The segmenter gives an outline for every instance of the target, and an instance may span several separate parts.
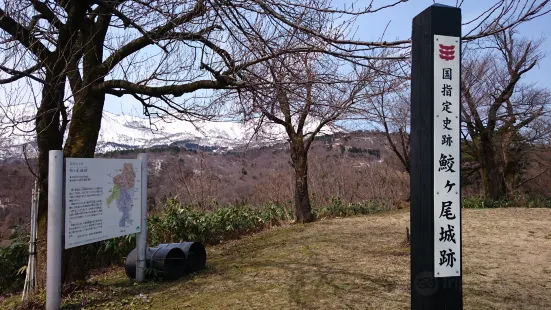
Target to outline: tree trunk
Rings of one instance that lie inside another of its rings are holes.
[[[94,83],[103,83],[104,77],[102,71],[98,70],[103,58],[103,43],[111,15],[106,15],[97,22],[104,26],[97,27],[93,20],[85,17],[81,23],[80,46],[83,50],[82,65],[82,80],[68,73],[71,88],[75,101],[72,112],[68,136],[63,150],[65,157],[90,158],[94,156],[101,125],[105,94],[93,90]],[[87,261],[94,258],[85,256],[87,245],[68,249],[63,252],[62,269],[62,283],[80,282],[85,280],[90,267]]]
[[[503,132],[502,137],[501,149],[503,161],[503,176],[507,194],[510,195],[512,194],[514,190],[515,180],[520,163],[519,161],[522,156],[522,148],[517,148],[513,149],[513,137],[515,132],[508,130]]]
[[[64,147],[64,157],[90,158],[94,157],[98,137],[101,126],[102,115],[105,95],[100,93],[92,93],[91,91],[82,89],[80,93],[84,96],[75,96],[76,100],[75,104],[73,108],[69,132],[66,143]],[[86,245],[64,250],[62,264],[62,279],[63,283],[68,283],[84,281],[88,275],[89,267],[86,261],[92,258],[85,256]]]
[[[518,163],[509,162],[505,164],[505,165],[503,173],[504,182],[506,191],[506,195],[510,196],[513,192],[515,188],[515,184],[516,174],[515,169],[518,164]]]
[[[480,154],[481,162],[481,173],[483,186],[483,190],[484,196],[493,200],[501,200],[507,196],[507,192],[502,172],[500,170],[496,161],[496,155],[493,146],[488,144],[484,145],[484,143],[481,148],[483,154]]]
[[[295,173],[295,192],[294,196],[295,204],[295,215],[298,222],[303,223],[312,222],[314,219],[311,208],[311,204],[308,189],[308,173],[307,152],[302,142],[303,141],[295,141],[291,140],[291,155]]]
[[[36,126],[38,153],[38,180],[40,195],[38,210],[37,267],[37,273],[39,285],[43,285],[46,279],[47,235],[48,189],[48,176],[49,150],[62,150],[65,129],[68,122],[64,105],[64,94],[66,83],[66,74],[67,60],[70,56],[77,38],[76,34],[89,3],[82,1],[68,3],[66,10],[68,15],[65,23],[61,25],[55,52],[49,55],[44,63],[45,75],[45,81],[42,91],[42,97],[35,121]]]
[[[49,150],[62,150],[64,129],[60,125],[60,112],[59,107],[63,107],[63,102],[65,83],[65,77],[54,70],[47,70],[41,103],[37,113],[37,117],[35,121],[37,137],[38,157],[38,180],[40,196],[38,210],[37,257],[37,275],[39,285],[44,285],[46,278],[46,259],[47,223],[48,201],[47,197],[48,189],[48,172]]]
[[[57,97],[44,95],[39,111],[41,117],[37,118],[37,129],[39,153],[39,181],[41,194],[38,218],[38,227],[39,231],[38,238],[38,262],[40,279],[41,283],[45,282],[46,266],[47,207],[48,173],[48,150],[61,150],[63,142],[63,131],[59,126],[60,115],[56,108],[62,104],[63,93]],[[64,148],[64,157],[93,157],[95,150],[101,123],[104,100],[105,94],[94,94],[86,93],[88,96],[76,96],[76,100],[73,110],[68,138]],[[76,247],[62,251],[62,282],[67,283],[84,281],[88,273],[88,267],[83,253],[84,247]],[[63,82],[56,81],[63,84],[59,86],[64,90],[65,84],[63,77]],[[45,93],[46,94],[55,94],[53,90]],[[42,114],[41,111],[49,111]]]

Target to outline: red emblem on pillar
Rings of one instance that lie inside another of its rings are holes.
[[[446,61],[449,61],[454,59],[455,57],[455,46],[453,45],[446,46],[448,45],[439,44],[439,53],[440,58]]]

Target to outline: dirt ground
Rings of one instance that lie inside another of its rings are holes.
[[[121,271],[112,272],[94,277],[100,284],[91,292],[76,293],[65,303],[79,309],[75,303],[86,299],[86,308],[141,309],[409,309],[409,249],[403,242],[410,214],[404,211],[368,216],[328,220],[306,225],[294,225],[275,229],[207,249],[209,257],[207,270],[171,283],[151,283],[134,285],[124,277]],[[465,309],[551,309],[551,209],[484,209],[480,210],[463,210],[463,272]]]

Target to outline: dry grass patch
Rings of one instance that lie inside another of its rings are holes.
[[[507,209],[468,210],[464,213],[464,275],[465,301],[469,309],[551,309],[551,239],[547,237],[551,232],[551,209],[524,209],[513,208]]]
[[[171,283],[150,283],[134,285],[120,271],[99,275],[93,279],[99,281],[92,291],[83,291],[73,297],[76,302],[86,297],[86,308],[137,309],[381,309],[409,309],[409,248],[404,246],[405,229],[408,225],[409,214],[406,210],[384,214],[322,221],[311,224],[276,228],[239,240],[208,248],[208,270]],[[463,211],[464,279],[464,291],[465,309],[551,309],[551,209],[485,209]],[[75,302],[72,308],[82,308]]]
[[[209,271],[203,276],[197,276],[188,281],[181,281],[166,292],[155,293],[152,305],[155,309],[180,309],[185,306],[196,309],[409,309],[409,249],[402,246],[410,213],[400,212],[361,217],[330,220],[303,226],[284,227],[210,249]],[[551,309],[551,209],[487,209],[483,210],[464,210],[464,287],[465,309]],[[174,294],[181,295],[176,300]]]

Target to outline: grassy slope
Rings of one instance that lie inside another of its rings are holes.
[[[172,283],[151,283],[132,285],[119,270],[95,276],[99,284],[89,287],[84,291],[73,293],[66,303],[75,305],[81,304],[84,296],[87,308],[140,309],[409,309],[409,250],[403,243],[410,213],[402,212],[322,221],[312,224],[277,228],[239,240],[208,248],[208,270]],[[487,209],[483,210],[464,210],[464,291],[465,309],[551,309],[551,209]]]

